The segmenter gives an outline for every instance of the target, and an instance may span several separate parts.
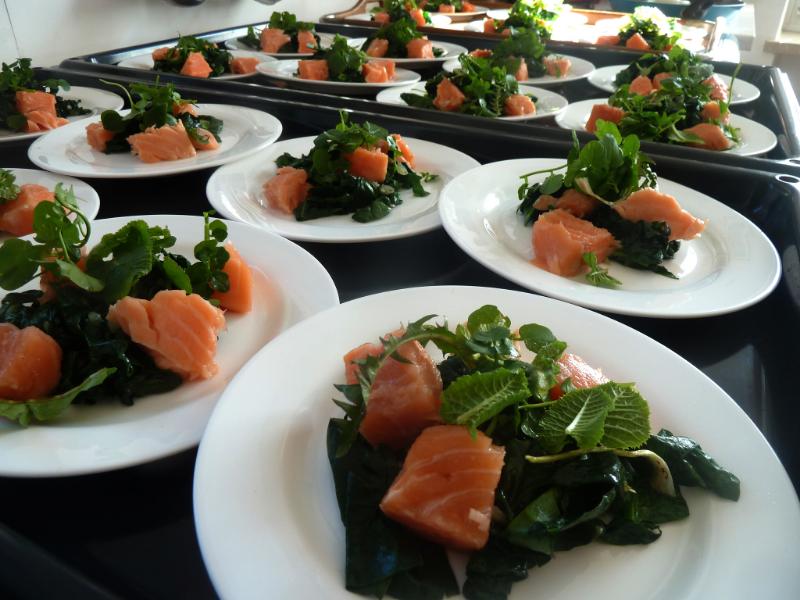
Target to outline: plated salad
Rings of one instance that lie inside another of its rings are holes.
[[[409,18],[402,18],[381,26],[376,32],[366,39],[361,48],[368,56],[376,58],[390,58],[431,59],[441,56],[444,51],[440,48],[435,48],[430,40],[419,31],[414,21]]]
[[[320,37],[316,34],[314,23],[299,21],[293,13],[287,12],[273,12],[267,25],[259,34],[253,27],[248,27],[247,35],[237,39],[244,44],[254,49],[273,54],[289,53],[294,54],[313,54],[320,46]]]
[[[505,20],[487,18],[483,24],[485,33],[497,33],[508,36],[518,29],[527,29],[534,32],[544,41],[549,40],[553,30],[553,23],[562,12],[562,0],[517,0],[511,7]]]
[[[520,203],[518,212],[527,225],[533,224],[532,239],[534,264],[555,274],[570,277],[585,271],[586,280],[593,285],[612,288],[622,285],[600,265],[608,259],[635,269],[648,270],[667,277],[678,278],[663,265],[680,249],[680,240],[692,240],[704,230],[706,224],[683,209],[675,198],[656,189],[657,177],[652,167],[652,161],[639,150],[639,139],[633,135],[622,136],[614,123],[599,120],[596,132],[597,139],[581,147],[576,137],[566,163],[560,167],[524,174],[518,192]],[[532,177],[548,174],[544,180],[533,182]]]
[[[9,64],[3,62],[0,71],[0,127],[15,132],[33,133],[46,131],[68,124],[67,117],[89,114],[91,111],[83,107],[79,100],[67,99],[59,94],[60,90],[68,91],[71,87],[64,79],[39,80],[31,66],[31,58],[21,58]]]
[[[372,9],[372,20],[382,25],[404,19],[410,19],[419,27],[430,25],[432,21],[429,13],[421,8],[421,4],[413,0],[382,0],[384,1]]]
[[[514,76],[501,67],[493,66],[489,59],[462,54],[459,58],[460,67],[450,73],[441,73],[426,82],[424,95],[408,92],[401,94],[402,100],[411,106],[488,117],[518,116],[533,115],[536,111],[535,98],[520,92],[517,81]]]
[[[90,223],[78,208],[72,191],[57,185],[53,201],[40,203],[34,211],[34,239],[7,239],[0,247],[0,288],[13,292],[38,279],[41,289],[8,293],[0,305],[0,415],[22,425],[57,418],[72,404],[91,404],[111,399],[129,405],[138,397],[170,391],[186,381],[205,380],[218,372],[215,357],[217,337],[225,327],[225,311],[248,313],[252,306],[252,273],[231,243],[224,244],[228,233],[224,222],[207,217],[192,259],[175,253],[176,238],[166,229],[137,219],[103,238],[89,251]]]
[[[415,157],[411,149],[401,137],[369,122],[361,124],[351,123],[347,114],[341,111],[339,125],[314,139],[314,147],[308,154],[298,157],[285,153],[276,160],[277,174],[264,184],[264,195],[270,207],[286,214],[293,214],[298,221],[302,221],[336,215],[352,215],[353,220],[363,223],[374,221],[387,216],[393,208],[403,202],[399,192],[410,189],[416,197],[423,197],[429,194],[422,185],[435,179],[437,175],[414,170]]]
[[[298,61],[297,77],[301,79],[319,81],[353,82],[362,83],[383,83],[395,78],[395,63],[388,59],[378,59],[370,60],[369,56],[361,50],[351,47],[345,37],[336,34],[330,47],[325,49],[319,49],[311,59]]]
[[[234,57],[230,52],[207,40],[191,36],[181,36],[174,47],[164,47],[154,50],[152,54],[154,70],[169,73],[175,73],[191,77],[202,78],[217,77],[228,74],[245,74],[254,73],[259,60],[253,57]]]
[[[634,12],[625,19],[617,34],[598,37],[596,43],[600,45],[623,46],[630,49],[644,51],[669,51],[683,36],[676,26],[677,20],[673,18],[668,18],[656,7],[639,6],[635,8]]]
[[[446,14],[450,13],[473,12],[477,10],[477,7],[472,3],[465,0],[420,0],[419,4],[421,8]]]
[[[557,559],[557,553],[596,541],[614,545],[645,545],[659,540],[663,524],[689,517],[689,506],[681,494],[681,486],[698,486],[734,502],[741,492],[738,478],[723,468],[694,441],[663,429],[651,432],[649,406],[633,383],[616,383],[575,354],[542,323],[514,324],[494,305],[484,305],[470,314],[466,322],[452,328],[426,315],[381,338],[378,344],[365,343],[344,355],[346,383],[335,386],[342,396],[334,401],[345,414],[328,422],[327,448],[345,535],[345,588],[358,594],[405,599],[440,598],[460,592],[445,549],[470,552],[462,592],[468,600],[505,599],[515,583],[527,578],[531,569]]]
[[[513,74],[518,81],[525,81],[531,78],[546,75],[558,78],[566,77],[569,73],[572,64],[569,58],[549,53],[546,48],[540,36],[536,31],[524,28],[514,30],[512,34],[497,44],[493,50],[483,49],[473,50],[470,55],[489,59],[492,65],[503,68],[508,72]]]
[[[129,90],[122,86],[118,86],[127,94],[131,109],[124,114],[113,110],[106,110],[101,115],[101,121],[88,125],[86,129],[87,141],[94,150],[108,154],[131,152],[145,163],[177,160],[196,156],[197,151],[212,151],[219,148],[223,124],[221,120],[209,115],[199,115],[196,106],[196,101],[182,98],[171,83],[160,86],[157,81],[153,86],[140,83],[131,84]]]

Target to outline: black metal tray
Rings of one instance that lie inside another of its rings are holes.
[[[760,98],[754,102],[734,107],[736,113],[764,124],[778,136],[778,146],[762,157],[744,157],[723,153],[658,143],[644,142],[643,146],[649,154],[705,161],[751,169],[800,174],[800,108],[786,76],[778,68],[744,64],[738,76],[752,83],[762,92]],[[558,127],[553,119],[513,123],[401,106],[380,105],[377,109],[372,98],[339,96],[289,89],[272,83],[264,76],[259,74],[245,80],[194,80],[178,75],[161,74],[159,79],[197,87],[225,90],[235,94],[247,94],[384,113],[437,123],[443,122],[561,141],[570,139],[571,132]],[[114,64],[127,57],[151,51],[155,48],[175,43],[175,38],[68,59],[61,63],[62,68],[89,72],[106,76],[117,75],[152,81],[157,73],[119,67]],[[603,47],[585,48],[552,43],[547,45],[554,51],[587,59],[599,67],[630,62],[637,54],[628,50]],[[571,102],[608,96],[607,92],[597,89],[584,79],[549,88],[563,95]],[[429,37],[463,45],[470,49],[494,46],[497,40],[468,36],[461,32],[443,33],[439,30]],[[322,23],[317,26],[319,31],[334,32],[353,37],[368,36],[375,28]],[[243,36],[246,31],[246,26],[207,32],[199,35],[217,42]],[[731,75],[736,66],[732,63],[715,62],[715,71]],[[439,67],[422,71],[423,77],[431,76]],[[591,134],[579,133],[583,140],[591,138]]]
[[[0,598],[120,598],[137,599],[214,598],[214,592],[202,563],[195,536],[191,502],[194,450],[159,461],[111,473],[59,479],[0,479],[4,510],[0,519]],[[800,449],[796,442],[796,423],[800,416],[794,373],[800,357],[796,336],[800,330],[800,178],[664,156],[658,159],[658,173],[719,199],[755,222],[774,243],[784,263],[780,286],[762,303],[732,315],[690,320],[661,320],[613,316],[678,352],[723,387],[753,420],[773,446],[795,485],[800,490]],[[408,239],[366,244],[301,244],[328,268],[344,301],[380,291],[423,285],[460,284],[520,289],[467,257],[441,229]],[[567,139],[539,139],[483,129],[476,131],[459,124],[422,122],[408,117],[356,110],[352,117],[372,120],[404,135],[423,138],[453,146],[483,162],[526,156],[564,157],[568,149]],[[90,180],[101,196],[100,217],[157,213],[196,214],[209,208],[204,191],[211,169],[177,176],[135,180]],[[315,134],[339,121],[336,108],[295,101],[233,94],[205,86],[179,86],[181,94],[208,102],[228,102],[269,111],[283,121],[285,138]],[[0,144],[0,166],[31,167],[26,155],[28,143]],[[84,85],[100,85],[93,76],[56,70],[42,73]]]

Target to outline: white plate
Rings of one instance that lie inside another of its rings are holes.
[[[336,395],[332,384],[344,381],[343,353],[425,314],[440,314],[452,324],[465,321],[470,312],[483,304],[495,304],[518,325],[534,321],[547,326],[576,353],[617,381],[634,381],[650,404],[652,430],[664,427],[697,440],[708,453],[742,479],[740,501],[732,502],[694,488],[682,488],[692,514],[687,520],[663,525],[661,539],[649,546],[614,546],[598,543],[558,553],[552,562],[532,570],[527,580],[514,584],[510,600],[545,598],[549,600],[700,599],[792,598],[800,587],[800,513],[796,494],[782,465],[756,426],[723,390],[677,354],[625,325],[579,307],[522,292],[474,287],[434,287],[401,290],[358,299],[312,317],[277,339],[245,366],[223,395],[209,423],[199,449],[194,479],[194,514],[202,554],[218,594],[228,600],[263,599],[265,582],[269,582],[269,597],[338,600],[358,598],[344,589],[344,537],[326,453],[326,427],[330,417],[342,414],[329,400]],[[303,357],[302,369],[286,369],[286,357]],[[309,340],[321,341],[310,353]]]
[[[420,75],[412,71],[401,68],[396,68],[394,79],[383,83],[371,83],[307,80],[302,79],[296,76],[299,60],[282,60],[274,63],[265,63],[258,65],[258,71],[272,79],[289,83],[290,87],[323,93],[336,94],[372,94],[382,89],[400,86],[406,86],[420,80]]]
[[[231,105],[213,104],[197,104],[199,114],[207,114],[223,120],[222,141],[218,149],[198,152],[196,156],[184,159],[154,163],[144,163],[131,153],[106,154],[92,149],[87,142],[85,127],[90,122],[100,122],[99,116],[87,122],[73,123],[57,129],[33,143],[28,150],[28,158],[39,167],[54,172],[81,177],[114,178],[134,178],[170,175],[217,166],[246,157],[262,149],[277,140],[282,130],[282,124],[270,114],[250,108]]]
[[[452,22],[451,18],[444,14],[439,14],[436,12],[429,13],[431,19],[431,23],[425,26],[436,27],[445,27],[451,24]],[[349,15],[345,18],[348,20],[367,21],[372,22],[372,15],[369,13],[361,13],[359,14]]]
[[[92,112],[82,115],[68,117],[69,122],[74,122],[95,116],[106,110],[120,110],[124,105],[124,100],[118,94],[108,91],[95,88],[79,86],[71,86],[69,91],[61,91],[58,95],[68,100],[81,100],[82,107]],[[0,142],[16,142],[35,138],[43,135],[48,132],[18,133],[0,128]]]
[[[116,66],[127,68],[146,70],[153,70],[154,62],[151,53],[134,56],[120,61]],[[259,64],[274,62],[278,60],[262,52],[249,50],[236,50],[231,52],[235,59],[244,57],[255,58],[259,60]],[[233,80],[247,78],[253,76],[255,72],[251,73],[239,74],[230,73],[212,77],[209,79],[222,80]],[[181,75],[178,73],[168,73],[171,75]]]
[[[536,97],[536,113],[531,115],[511,116],[502,116],[497,118],[508,121],[522,121],[540,119],[556,116],[568,108],[569,101],[564,97],[546,89],[524,85],[519,85],[519,93],[532,95]],[[384,90],[377,95],[376,100],[382,103],[406,106],[406,103],[402,100],[401,95],[408,92],[420,94],[425,94],[425,86],[424,81],[416,84],[402,88],[395,88]]]
[[[596,69],[588,78],[589,83],[602,90],[612,93],[616,91],[617,87],[614,82],[618,73],[627,68],[628,65],[613,65]],[[737,79],[734,85],[731,105],[744,104],[755,100],[760,97],[760,92],[759,88],[749,82]],[[731,76],[720,74],[716,74],[729,88],[732,80]]]
[[[723,152],[743,156],[752,156],[766,153],[777,145],[777,137],[769,128],[757,122],[735,114],[731,113],[730,124],[740,130],[741,141],[739,145],[724,151],[709,151],[714,153]],[[594,105],[607,102],[608,98],[597,98],[570,103],[566,110],[556,117],[557,124],[562,128],[583,131]]]
[[[230,50],[257,52],[260,54],[278,59],[288,59],[293,58],[298,59],[311,56],[309,53],[269,53],[253,49],[240,41],[236,37],[225,42],[226,47]],[[335,36],[333,33],[315,32],[320,37],[320,46],[325,49],[331,44]],[[260,35],[261,30],[257,29],[255,34]],[[353,42],[348,38],[348,44],[352,46]],[[364,38],[361,38],[363,44]]]
[[[23,428],[6,422],[0,423],[0,476],[51,477],[108,471],[151,461],[182,451],[198,443],[214,405],[227,384],[246,361],[271,339],[289,327],[318,312],[338,304],[338,295],[330,276],[314,257],[298,246],[280,237],[245,224],[228,222],[229,237],[254,271],[254,309],[246,315],[226,315],[226,330],[220,334],[216,358],[220,370],[217,375],[205,381],[185,383],[172,392],[140,398],[131,407],[112,401],[92,406],[72,406],[60,419]],[[202,238],[203,222],[201,217],[168,215],[164,216],[126,217],[94,221],[90,245],[94,245],[104,234],[114,232],[132,219],[143,219],[153,225],[167,226],[178,240],[174,250],[191,258],[194,245]]]
[[[275,158],[286,152],[298,157],[311,151],[315,135],[278,142],[264,151],[245,160],[227,165],[214,173],[207,183],[207,195],[212,206],[226,217],[256,225],[293,240],[321,242],[359,242],[385,240],[411,236],[435,229],[441,225],[437,208],[440,192],[454,176],[480,165],[478,161],[461,152],[442,145],[414,138],[405,138],[415,155],[416,170],[438,174],[439,179],[423,184],[430,195],[416,198],[410,190],[401,192],[402,204],[392,209],[388,216],[378,221],[367,223],[357,223],[348,215],[334,216],[299,222],[291,215],[269,208],[263,193],[263,185],[276,173]]]
[[[73,178],[33,169],[9,168],[16,178],[16,185],[33,184],[41,185],[53,192],[57,183],[62,183],[67,188],[72,187],[81,212],[92,222],[99,212],[100,200],[96,191],[88,184],[78,179]],[[0,243],[12,236],[6,232],[0,231]]]
[[[530,78],[520,82],[521,84],[538,85],[556,85],[568,82],[580,80],[589,76],[595,72],[595,66],[590,62],[581,58],[565,55],[557,55],[567,58],[571,61],[572,65],[568,73],[565,77],[557,77],[547,74],[537,77]],[[460,67],[459,60],[457,58],[446,61],[442,67],[446,72],[451,72]]]
[[[674,258],[663,265],[680,278],[675,280],[647,271],[636,270],[610,261],[604,265],[623,285],[616,289],[599,288],[588,283],[582,275],[569,278],[556,275],[532,264],[532,230],[516,212],[518,206],[517,191],[523,173],[560,166],[566,162],[558,159],[516,159],[487,164],[455,178],[442,193],[439,208],[445,230],[464,251],[489,269],[526,288],[583,306],[614,313],[663,318],[684,318],[716,315],[736,311],[756,303],[768,295],[779,282],[781,267],[777,252],[769,240],[755,225],[735,211],[712,198],[666,179],[659,179],[659,190],[674,196],[687,211],[709,222],[705,230],[697,239],[681,242],[681,248]],[[544,180],[546,173],[530,178],[531,182]]]

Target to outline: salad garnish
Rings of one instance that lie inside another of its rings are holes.
[[[487,19],[484,29],[488,32],[501,33],[507,30],[515,31],[521,29],[526,29],[532,31],[543,41],[549,40],[553,30],[553,24],[563,10],[562,0],[516,0],[509,10],[507,20]]]
[[[210,76],[215,77],[231,72],[230,65],[233,58],[230,52],[210,41],[192,36],[181,36],[174,47],[168,48],[161,58],[155,58],[153,68],[158,71],[170,73],[181,73],[189,55],[193,53],[200,53],[211,69]]]
[[[266,29],[277,29],[290,38],[287,42],[275,51],[281,53],[285,53],[312,52],[313,50],[301,47],[300,41],[298,39],[298,33],[306,31],[312,33],[316,43],[316,47],[319,47],[320,39],[314,30],[314,23],[309,22],[299,21],[293,13],[276,11],[271,14],[270,19],[267,25]],[[249,25],[246,36],[237,39],[242,43],[256,50],[262,50],[263,48],[261,33],[256,31],[252,26]]]
[[[621,27],[618,35],[620,45],[630,45],[630,39],[637,35],[645,41],[648,48],[636,48],[640,49],[651,49],[657,51],[668,51],[683,36],[676,28],[677,19],[667,17],[656,7],[638,6],[628,18],[627,22]]]
[[[387,595],[402,599],[439,598],[459,592],[439,534],[434,534],[437,518],[448,519],[447,546],[457,546],[457,535],[484,536],[469,558],[462,594],[469,600],[506,599],[514,583],[526,579],[531,568],[544,565],[564,551],[596,541],[615,545],[650,544],[662,536],[662,524],[689,517],[689,508],[680,486],[698,486],[733,502],[739,498],[739,478],[723,468],[695,442],[665,429],[651,432],[649,406],[633,383],[615,383],[567,350],[567,344],[537,322],[515,327],[496,306],[485,305],[471,313],[465,323],[452,328],[427,315],[380,339],[379,345],[366,350],[366,357],[354,360],[355,377],[336,387],[345,397],[334,401],[346,414],[330,421],[327,434],[328,454],[345,531],[345,587],[352,592],[380,597]],[[443,354],[435,364],[440,377],[438,422],[419,422],[419,432],[399,448],[364,437],[365,415],[386,410],[386,394],[372,391],[392,385],[391,397],[401,397],[422,385],[413,376],[431,356],[422,349],[430,344]],[[487,485],[486,465],[479,456],[505,456],[491,492],[493,500],[488,506],[456,508],[455,497],[467,504],[477,488]],[[477,444],[465,452],[454,446],[446,452],[454,457],[420,455],[422,445],[440,434],[454,440],[460,429]],[[410,481],[404,471],[421,465],[416,485],[439,486],[439,479],[451,482],[441,497],[400,498]],[[576,373],[590,374],[587,379],[572,378]],[[395,375],[380,375],[387,368]]]
[[[4,204],[17,198],[20,191],[19,187],[16,183],[16,177],[11,171],[4,169],[0,169],[0,205]]]
[[[379,5],[372,8],[371,11],[373,20],[383,24],[408,18],[414,21],[417,26],[422,27],[432,24],[430,14],[422,9],[423,2],[417,2],[414,0],[383,0]]]
[[[401,18],[381,26],[376,32],[366,39],[361,49],[369,55],[390,58],[425,58],[420,56],[409,56],[409,43],[419,39],[428,39],[422,33],[418,31],[416,23],[409,18]],[[374,40],[386,40],[388,47],[380,54],[370,53],[370,47]],[[443,52],[442,48],[432,47],[432,53],[434,57],[442,56]]]

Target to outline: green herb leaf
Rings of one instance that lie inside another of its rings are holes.
[[[0,287],[6,290],[15,290],[29,282],[35,275],[39,267],[39,262],[42,258],[42,246],[35,246],[29,241],[16,238],[11,238],[4,241],[0,248]]]
[[[9,201],[15,200],[19,194],[19,187],[15,184],[16,179],[14,175],[10,170],[0,169],[0,205],[1,205]]]
[[[443,392],[440,412],[444,422],[467,426],[474,432],[477,427],[498,414],[507,407],[521,402],[531,395],[524,372],[500,368],[486,373],[475,373],[458,378]]]
[[[592,252],[582,254],[582,261],[590,268],[590,272],[584,277],[593,285],[601,287],[615,288],[623,283],[610,275],[607,269],[601,268],[598,264],[596,255]]]

